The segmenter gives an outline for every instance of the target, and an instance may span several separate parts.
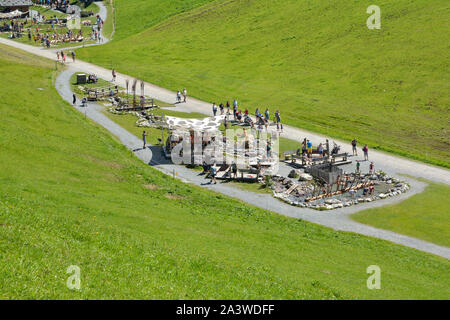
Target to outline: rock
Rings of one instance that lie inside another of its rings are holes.
[[[326,199],[325,202],[327,204],[338,204],[342,202],[337,199],[331,198],[330,199]]]
[[[388,196],[387,195],[383,193],[380,193],[379,196],[379,198],[384,199]]]
[[[286,178],[282,181],[283,186],[284,185],[288,185],[292,183],[292,181],[290,179]]]
[[[299,176],[299,172],[298,174],[297,170],[294,169],[293,171],[292,169],[288,175],[289,178],[298,178]]]
[[[392,180],[387,180],[386,183],[388,184],[392,184]]]
[[[313,179],[313,178],[310,174],[304,173],[303,173],[299,175],[299,181],[312,181]]]

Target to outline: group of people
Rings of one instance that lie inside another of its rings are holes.
[[[83,34],[81,30],[76,33],[70,30],[63,34],[59,34],[55,32],[51,34],[47,33],[42,34],[37,31],[33,35],[29,29],[28,34],[29,40],[33,39],[35,43],[39,42],[43,44],[48,47],[50,47],[50,45],[54,45],[59,43],[76,42],[80,42],[84,40]]]
[[[67,62],[66,61],[67,56],[66,56],[65,52],[61,50],[56,52],[57,57],[57,61],[63,63]],[[72,60],[74,63],[76,55],[74,51],[71,52]]]
[[[215,102],[213,103],[212,108],[213,116],[217,116],[218,114],[227,116],[225,120],[226,124],[228,124],[228,116],[233,116],[234,122],[243,123],[253,128],[257,126],[260,131],[265,127],[266,131],[269,125],[270,119],[270,112],[268,107],[262,114],[257,107],[255,113],[256,122],[249,116],[249,110],[246,108],[243,113],[242,110],[238,108],[238,102],[234,98],[231,110],[231,105],[229,101],[225,102],[227,104],[221,103],[217,106]],[[283,132],[283,126],[281,122],[281,115],[279,110],[276,110],[273,120],[277,127],[277,130]]]
[[[358,156],[357,148],[357,144],[358,142],[356,138],[354,138],[351,143],[352,145],[352,150],[353,156]],[[369,152],[368,146],[366,143],[362,149],[362,150],[364,154],[364,160],[368,161],[368,150]]]
[[[178,90],[177,93],[176,97],[177,101],[177,103],[181,103],[182,102],[186,103],[187,99],[187,91],[185,87],[182,91]]]

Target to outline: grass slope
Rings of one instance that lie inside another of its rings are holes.
[[[449,141],[450,72],[448,43],[450,39],[446,26],[450,17],[449,1],[403,0],[396,1],[380,0],[377,4],[382,9],[382,30],[370,30],[366,27],[367,9],[372,1],[304,0],[262,0],[258,1],[236,0],[218,0],[182,14],[166,19],[170,15],[180,12],[166,2],[136,0],[130,1],[116,0],[117,33],[121,35],[105,47],[81,49],[79,56],[84,59],[108,67],[114,65],[119,71],[136,76],[173,90],[187,86],[191,95],[209,101],[224,101],[237,97],[243,108],[270,107],[273,115],[276,108],[280,109],[285,123],[348,140],[358,137],[361,143],[368,143],[370,147],[449,167],[450,150]],[[163,11],[157,2],[171,13]],[[143,8],[138,13],[136,7]]]
[[[360,212],[351,217],[357,221],[374,226],[378,228],[386,229],[415,237],[438,244],[450,247],[450,199],[448,195],[450,194],[450,186],[426,181],[429,185],[423,193],[414,196],[409,199],[398,204],[368,210]]]
[[[114,5],[116,12],[116,32],[114,38],[116,40],[122,39],[145,30],[174,15],[185,12],[214,0],[130,0],[114,0]]]
[[[341,299],[346,298],[435,298],[448,299],[450,261],[411,249],[355,234],[338,232],[298,220],[281,217],[198,187],[181,183],[143,164],[104,130],[87,120],[59,97],[52,84],[54,64],[0,45],[0,72],[9,76],[0,78],[0,188],[0,299],[26,298],[92,299],[97,298],[287,298]],[[373,264],[380,265],[382,272],[382,290],[366,289],[366,267]],[[66,288],[66,268],[77,264],[81,269],[81,291],[72,291]]]

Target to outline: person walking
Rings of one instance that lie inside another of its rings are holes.
[[[353,156],[358,156],[357,151],[357,140],[358,139],[354,138],[351,143],[352,145]]]
[[[275,121],[277,126],[277,130],[279,130],[280,129],[281,117],[279,110],[276,110],[275,115]]]
[[[187,91],[185,87],[182,92],[182,93],[184,100],[183,102],[186,103],[187,97]]]
[[[231,168],[232,172],[232,178],[237,179],[237,174],[238,168],[237,170],[237,165],[233,160]]]
[[[147,131],[143,131],[142,135],[143,145],[143,149],[147,148],[146,147],[146,137],[149,135],[145,132]]]
[[[178,89],[177,94],[177,103],[180,103],[181,101],[181,93]]]
[[[265,119],[268,123],[270,119],[270,113],[268,108],[266,108],[265,113]]]
[[[211,183],[210,181],[211,185],[214,181],[214,184],[217,184],[216,177],[217,170],[215,166],[215,162],[211,167],[210,172],[211,178]]]
[[[367,162],[368,160],[368,150],[369,152],[368,148],[368,145],[367,144],[363,147],[362,151],[363,150],[364,154],[364,158]]]
[[[369,166],[369,174],[373,174],[374,172],[374,164],[372,161]]]
[[[113,77],[112,81],[115,82],[116,80],[116,73],[115,69],[112,69],[112,77]]]
[[[59,63],[60,57],[60,52],[58,51],[56,52],[57,56],[57,60]]]
[[[64,52],[62,50],[61,52],[62,62],[65,63],[66,61],[66,56]]]
[[[217,112],[217,107],[215,103],[213,103],[212,109],[214,117],[216,116]]]
[[[75,93],[73,93],[73,105],[75,105],[77,100]]]
[[[356,163],[356,173],[360,173],[360,163],[358,160]]]
[[[73,50],[71,54],[72,54],[72,57],[74,63],[75,61],[75,53]]]

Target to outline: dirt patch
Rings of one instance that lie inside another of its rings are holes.
[[[155,185],[149,184],[145,185],[144,184],[144,188],[145,188],[149,190],[155,190],[159,188]]]
[[[173,200],[185,200],[188,198],[179,195],[169,194],[164,195],[166,196],[166,198]]]
[[[103,166],[110,167],[108,168],[120,169],[122,166],[120,164],[113,162],[101,160],[94,157],[90,155],[85,156],[92,162],[98,163],[99,164]]]

